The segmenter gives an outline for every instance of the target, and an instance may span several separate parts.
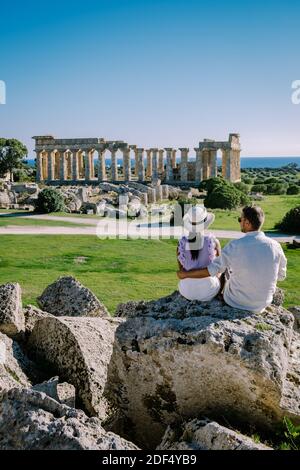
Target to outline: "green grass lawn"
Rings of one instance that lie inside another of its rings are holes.
[[[177,242],[173,240],[100,240],[93,236],[57,235],[0,235],[0,284],[8,282],[19,282],[22,288],[24,305],[31,303],[36,304],[36,297],[41,294],[44,288],[60,276],[67,275],[73,275],[94,292],[105,304],[112,314],[119,303],[130,300],[155,299],[168,294],[177,288],[176,270],[177,266],[175,253]],[[300,252],[296,250],[285,250],[288,261],[288,278],[280,284],[286,291],[286,306],[300,304],[299,280],[300,276]],[[223,240],[222,245],[227,242]]]
[[[275,223],[279,222],[290,209],[300,204],[300,196],[286,195],[271,195],[265,197],[265,200],[261,201],[254,201],[256,205],[259,205],[265,211],[265,223],[263,229],[266,230],[270,230],[274,229]],[[241,212],[240,210],[231,211],[227,210],[215,209],[213,211],[216,217],[214,223],[211,227],[212,229],[227,230],[239,230],[239,224],[237,219]]]
[[[0,214],[6,214],[4,215],[0,215],[0,227],[17,226],[53,226],[78,227],[82,227],[82,224],[77,224],[74,222],[49,220],[41,219],[36,219],[28,217],[29,218],[23,218],[22,215],[30,215],[30,212],[26,211],[21,212],[15,210],[13,215],[9,215],[10,210],[6,212],[1,209]],[[87,223],[85,226],[89,226]]]

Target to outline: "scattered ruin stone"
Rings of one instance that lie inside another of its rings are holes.
[[[36,385],[32,387],[32,389],[44,393],[48,396],[54,399],[58,402],[73,408],[75,408],[75,387],[67,382],[61,383],[59,382],[59,378],[60,377],[56,376],[47,381]]]
[[[217,420],[219,416],[227,417],[232,424],[251,423],[264,429],[273,429],[274,424],[281,422],[284,415],[289,416],[295,422],[300,422],[300,410],[296,400],[285,398],[286,375],[291,359],[291,349],[295,340],[293,327],[294,319],[291,313],[281,307],[270,306],[260,315],[232,308],[217,300],[209,302],[187,301],[176,292],[158,301],[129,303],[118,307],[117,315],[127,315],[127,321],[120,324],[116,332],[114,349],[109,369],[106,395],[123,413],[131,422],[135,442],[152,448],[159,444],[168,424],[192,417],[205,416]],[[300,364],[300,349],[296,349],[296,361]]]
[[[60,278],[52,284],[48,286],[37,300],[42,309],[56,316],[98,316],[105,317],[109,315],[108,311],[104,305],[89,289],[85,287],[77,280],[72,275]]]
[[[25,320],[25,336],[28,337],[32,331],[36,322],[40,319],[45,317],[52,316],[51,314],[42,310],[35,306],[31,305],[27,305],[27,306],[23,308],[23,312]]]
[[[123,439],[117,435],[106,431],[102,428],[100,420],[94,417],[89,419],[83,411],[74,409],[57,402],[43,393],[27,389],[19,389],[15,388],[0,394],[0,450],[134,450],[138,449],[134,444]]]
[[[49,368],[63,380],[74,385],[76,390],[76,395],[88,413],[92,415],[96,415],[103,419],[107,417],[109,409],[107,402],[103,397],[103,393],[107,378],[107,370],[112,354],[115,330],[122,320],[85,317],[72,318],[68,317],[48,317],[40,320],[36,323],[28,343],[28,349],[33,357],[38,361],[49,365]]]
[[[261,443],[256,443],[250,438],[218,424],[218,423],[207,420],[201,420],[195,419],[180,426],[180,430],[177,428],[173,429],[169,426],[164,435],[161,443],[157,448],[157,450],[187,450],[191,451],[200,450],[271,450],[273,449]]]
[[[0,286],[0,331],[5,334],[11,337],[15,337],[21,332],[25,330],[25,324],[24,315],[22,310],[21,289],[20,285],[16,283],[8,283]]]
[[[26,365],[27,361],[22,352],[18,344],[10,338],[4,334],[0,333],[0,391],[9,389],[15,387],[30,387],[31,385],[29,379],[26,375],[23,370]]]

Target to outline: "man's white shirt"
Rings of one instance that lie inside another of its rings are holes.
[[[273,240],[260,231],[253,231],[245,234],[242,238],[231,241],[223,248],[221,255],[214,260],[207,268],[211,276],[228,271],[230,278],[226,281],[223,294],[225,302],[229,305],[236,308],[247,310],[258,313],[264,310],[266,306],[271,304],[276,287],[277,280],[283,280],[286,276],[286,271],[287,261],[281,246],[277,241]]]

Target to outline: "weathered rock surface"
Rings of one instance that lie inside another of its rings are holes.
[[[8,283],[0,286],[0,331],[5,334],[11,337],[15,337],[21,332],[25,330],[25,322],[24,315],[22,310],[21,289],[20,285],[16,283]]]
[[[28,337],[32,331],[36,322],[42,318],[43,318],[51,316],[53,315],[40,309],[35,306],[31,305],[26,305],[28,306],[24,307],[23,312],[25,320],[25,335]]]
[[[132,450],[138,449],[133,443],[127,441],[112,433],[104,431],[98,418],[88,418],[83,412],[58,403],[43,393],[26,389],[14,389],[0,394],[0,450],[7,450]]]
[[[9,389],[15,387],[30,387],[31,385],[30,381],[24,371],[30,366],[30,363],[22,352],[18,344],[6,335],[0,333],[0,391]]]
[[[292,314],[281,307],[268,307],[264,313],[257,315],[229,307],[217,300],[206,302],[188,301],[176,293],[157,301],[147,302],[130,302],[117,308],[117,316],[127,316],[127,321],[121,324],[116,331],[114,350],[109,369],[106,396],[123,411],[124,416],[131,421],[135,441],[151,447],[158,445],[167,426],[180,420],[206,416],[213,419],[223,416],[238,427],[239,423],[251,423],[264,429],[271,428],[285,416],[289,416],[297,423],[300,419],[300,409],[294,400],[286,400],[285,391],[286,376],[291,360],[291,348],[296,339],[293,327],[294,320]],[[298,361],[300,357],[297,349]]]
[[[279,306],[283,305],[285,296],[284,294],[284,290],[278,287],[277,287],[273,296],[272,305]]]
[[[75,407],[75,387],[72,385],[65,382],[60,384],[59,379],[60,377],[56,376],[47,381],[36,385],[32,387],[32,389],[44,393],[58,402],[73,408]]]
[[[75,385],[76,394],[89,414],[98,416],[103,419],[107,417],[109,408],[106,400],[102,397],[107,378],[107,370],[111,357],[114,340],[115,329],[120,323],[119,319],[80,317],[76,318],[64,317],[48,317],[40,320],[36,323],[28,343],[28,349],[33,357],[48,364],[53,373],[59,375],[61,379]]]
[[[271,450],[273,449],[263,444],[256,443],[250,438],[216,423],[208,420],[201,420],[195,419],[186,423],[179,428],[173,429],[169,426],[164,435],[161,443],[157,448],[157,450],[188,450],[192,451],[197,450]]]
[[[104,305],[92,292],[73,277],[69,276],[60,278],[52,284],[48,286],[37,300],[42,309],[56,316],[94,316],[105,317],[109,315],[108,311]]]
[[[293,306],[295,307],[291,307],[288,309],[293,315],[295,320],[294,325],[294,329],[299,332],[300,330],[300,306]]]

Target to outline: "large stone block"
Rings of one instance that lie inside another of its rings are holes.
[[[7,390],[14,387],[31,387],[31,382],[24,371],[30,367],[30,361],[25,357],[18,344],[7,336],[1,333],[0,334],[0,391]]]
[[[0,331],[5,334],[11,337],[15,337],[21,332],[25,330],[25,322],[24,315],[22,310],[21,289],[20,285],[16,283],[8,283],[0,286]]]
[[[114,340],[115,330],[120,323],[121,319],[105,319],[85,317],[72,318],[68,317],[51,317],[38,320],[29,339],[28,348],[31,354],[37,361],[46,365],[63,380],[74,385],[76,390],[76,394],[84,408],[92,415],[97,415],[103,419],[107,417],[109,409],[107,402],[103,397],[103,393],[107,378],[107,369],[110,362]]]
[[[87,288],[74,278],[70,276],[60,278],[52,284],[48,286],[37,300],[42,309],[56,316],[107,316],[109,315],[107,310],[103,303]]]
[[[68,407],[57,402],[43,393],[27,389],[14,389],[0,394],[0,450],[134,450],[138,449],[133,443],[129,442],[115,434],[104,430],[98,417],[88,418],[83,411]]]
[[[186,450],[190,451],[201,450],[273,450],[268,446],[255,442],[249,437],[220,425],[218,423],[207,420],[201,420],[195,419],[189,422],[181,424],[179,428],[172,429],[171,427],[168,427],[164,435],[161,443],[156,450]]]
[[[117,406],[131,423],[132,434],[138,442],[151,447],[158,445],[167,425],[178,421],[204,416],[217,420],[221,415],[237,425],[248,423],[264,429],[273,429],[275,423],[281,422],[284,415],[291,417],[297,423],[300,419],[300,414],[296,384],[300,376],[294,366],[291,371],[294,381],[286,376],[291,364],[291,353],[296,334],[293,329],[293,315],[281,307],[269,307],[260,316],[232,308],[216,300],[209,302],[188,301],[176,293],[157,301],[124,304],[118,308],[117,315],[128,316],[127,321],[121,324],[116,331],[114,350],[109,369],[106,396]],[[294,351],[296,365],[300,363],[300,348]]]

